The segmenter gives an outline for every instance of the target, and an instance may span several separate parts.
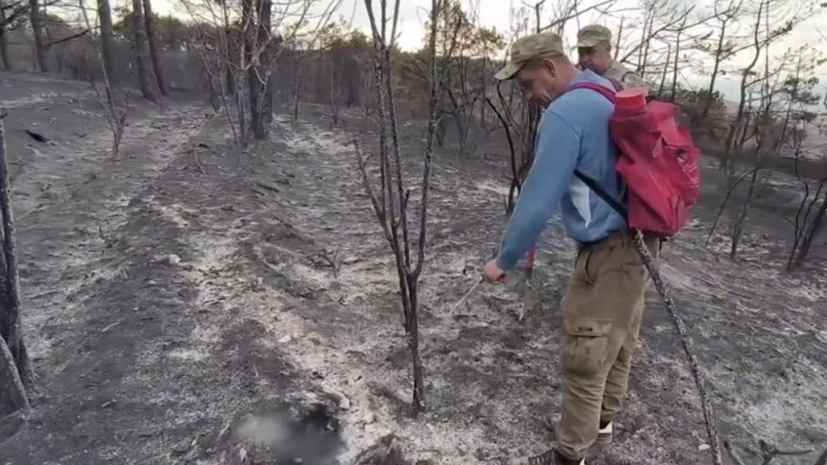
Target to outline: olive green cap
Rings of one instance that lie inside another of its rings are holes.
[[[499,80],[505,80],[512,79],[522,68],[527,63],[533,60],[548,58],[553,58],[565,55],[562,39],[557,34],[551,33],[539,33],[517,39],[511,46],[510,60],[505,67],[495,74],[495,78]]]
[[[577,48],[591,48],[603,42],[611,44],[612,36],[611,31],[604,26],[595,24],[583,27],[578,33],[577,38]]]

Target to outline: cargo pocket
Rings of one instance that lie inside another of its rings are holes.
[[[609,341],[609,335],[613,324],[611,320],[605,319],[579,318],[572,318],[564,322],[564,328],[563,367],[566,372],[582,376],[591,376],[601,373],[606,363]]]

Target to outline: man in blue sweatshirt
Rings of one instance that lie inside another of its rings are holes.
[[[609,124],[614,105],[602,95],[591,89],[568,89],[577,82],[591,82],[613,89],[611,82],[590,71],[578,71],[565,54],[561,38],[555,34],[541,33],[518,39],[512,46],[510,63],[495,76],[501,80],[515,79],[528,98],[547,108],[540,122],[535,158],[505,233],[498,256],[484,267],[484,275],[489,282],[501,282],[536,241],[559,206],[567,233],[579,246],[569,287],[562,302],[563,328],[561,361],[563,374],[561,416],[557,429],[557,445],[539,455],[511,462],[533,465],[583,465],[589,448],[595,444],[607,444],[611,441],[614,418],[626,393],[632,354],[637,344],[649,276],[636,250],[624,217],[614,210],[586,185],[574,172],[592,179],[614,198],[624,202],[624,187],[615,170],[617,151],[611,137]],[[653,256],[660,250],[657,239],[646,239]]]

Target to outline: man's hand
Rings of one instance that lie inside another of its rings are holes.
[[[506,276],[506,272],[501,269],[497,264],[496,260],[492,260],[486,264],[483,270],[483,274],[484,278],[487,282],[494,283],[501,283],[505,281]]]

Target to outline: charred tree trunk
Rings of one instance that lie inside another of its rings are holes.
[[[47,73],[48,71],[47,55],[48,49],[46,38],[44,36],[43,26],[39,0],[29,0],[29,6],[30,22],[34,36],[37,64],[41,73]]]
[[[424,368],[420,354],[419,339],[419,313],[418,290],[418,276],[407,276],[410,307],[406,324],[408,331],[408,342],[412,360],[412,369],[414,381],[413,398],[412,404],[416,412],[425,410],[425,399]]]
[[[300,106],[300,98],[303,88],[301,78],[301,60],[297,52],[294,52],[294,62],[292,80],[291,119],[291,124],[295,126],[298,122]]]
[[[436,129],[436,144],[438,148],[443,148],[445,144],[445,138],[447,134],[448,126],[448,120],[449,116],[448,112],[447,93],[445,92],[441,92],[439,98],[436,119],[437,117]]]
[[[248,102],[250,114],[250,127],[253,132],[255,137],[258,138],[258,134],[257,129],[262,126],[261,113],[258,105],[259,99],[258,97],[261,92],[263,87],[257,75],[258,66],[255,62],[256,60],[258,29],[255,21],[260,0],[242,0],[242,14],[243,34],[244,38],[243,43],[245,62],[248,66],[247,70]]]
[[[331,116],[334,127],[339,124],[339,115],[338,98],[336,85],[339,80],[336,79],[336,73],[332,71],[329,75],[329,102],[331,109]]]
[[[788,265],[788,269],[792,270],[800,267],[806,260],[814,240],[824,229],[827,218],[827,195],[826,193],[807,232],[802,239],[794,258]]]
[[[250,119],[250,127],[254,137],[257,139],[263,139],[264,126],[262,109],[260,107],[261,102],[260,95],[263,91],[264,87],[257,75],[257,66],[251,64],[248,70],[249,101]],[[247,58],[251,58],[250,54]]]
[[[8,39],[6,35],[6,17],[5,10],[2,4],[0,4],[0,58],[2,59],[5,69],[12,70],[13,66],[9,58],[8,53]]]
[[[710,78],[710,82],[702,111],[702,119],[707,117],[712,104],[716,81],[719,73],[720,64],[722,59],[726,27],[726,22],[722,22],[721,28],[714,59],[713,68]]]
[[[100,33],[101,49],[103,60],[103,66],[111,85],[118,84],[118,78],[115,73],[116,65],[115,67],[116,57],[113,29],[113,25],[111,13],[111,8],[109,0],[97,0],[97,10],[100,26]]]
[[[676,102],[677,88],[678,70],[680,59],[680,50],[681,32],[679,29],[677,36],[675,47],[675,50],[672,83],[670,94],[670,102]]]
[[[755,192],[759,170],[757,167],[752,173],[746,199],[745,199],[738,216],[734,224],[732,229],[730,254],[730,259],[735,260],[737,257],[738,249],[743,233],[751,202]]]
[[[621,16],[620,23],[618,27],[616,39],[613,48],[613,60],[617,61],[619,58],[619,54],[620,52],[624,29],[624,24],[625,16]]]
[[[25,412],[29,410],[30,406],[25,388],[19,375],[14,358],[4,340],[0,337],[0,405],[6,404],[10,406],[13,411],[21,411]],[[8,412],[0,412],[0,414]]]
[[[646,67],[648,63],[648,55],[650,48],[650,40],[646,40],[644,44],[642,56],[642,62],[639,68],[639,72],[641,76],[645,76]],[[647,28],[645,29],[650,35],[653,28],[655,15],[654,13],[650,13],[648,24]]]
[[[666,82],[667,75],[668,73],[672,55],[672,49],[671,44],[667,44],[667,55],[666,60],[660,82],[658,92],[658,98],[664,98],[664,94]]]
[[[755,110],[751,109],[746,109],[743,119],[743,121],[740,127],[737,139],[734,143],[736,147],[743,147],[749,139],[756,135],[753,133],[758,131],[757,125],[753,131],[750,130],[752,124],[757,124]]]
[[[424,165],[420,187],[421,196],[419,207],[419,233],[415,247],[409,232],[408,206],[411,189],[405,187],[400,151],[392,75],[391,51],[396,31],[400,1],[396,0],[393,8],[394,16],[389,22],[385,2],[381,6],[381,16],[378,22],[374,14],[371,0],[365,0],[373,34],[374,60],[374,82],[376,91],[379,134],[379,151],[381,156],[379,163],[380,188],[378,192],[374,189],[365,167],[366,161],[359,148],[358,139],[354,141],[363,183],[373,206],[376,216],[395,258],[402,302],[405,329],[412,358],[414,383],[412,408],[415,414],[425,410],[425,395],[424,372],[419,351],[419,314],[418,285],[425,257],[430,170],[436,129],[439,78],[436,54],[436,29],[440,2],[436,0],[431,1],[431,32],[429,41],[430,59],[430,84],[429,115]],[[390,21],[392,25],[389,35],[385,28]]]
[[[263,87],[262,92],[259,96],[259,104],[262,126],[257,134],[259,139],[266,139],[269,134],[269,127],[272,121],[273,106],[272,71],[275,58],[275,49],[276,45],[271,32],[272,26],[271,22],[272,12],[272,0],[259,0],[258,35],[262,49],[259,61],[261,68],[259,71],[259,78]]]
[[[484,56],[480,69],[479,82],[483,89],[480,100],[480,109],[479,116],[481,125],[484,132],[488,133],[488,123],[486,95],[486,81],[487,57]]]
[[[133,12],[132,18],[133,22],[133,43],[135,60],[142,96],[152,102],[158,102],[158,96],[155,90],[154,81],[154,77],[151,70],[151,65],[147,43],[147,39],[144,26],[143,9],[141,0],[132,0]]]
[[[239,137],[241,150],[239,150],[239,159],[243,150],[246,150],[248,143],[248,124],[246,107],[244,91],[245,87],[244,77],[242,73],[239,73],[235,78],[235,92],[234,94],[236,103],[239,131]]]
[[[160,60],[160,48],[158,41],[157,34],[155,30],[155,18],[151,4],[151,0],[143,0],[144,18],[149,54],[160,94],[164,96],[168,96],[170,92],[169,87],[162,70]]]
[[[740,100],[735,120],[732,124],[728,133],[724,148],[725,152],[719,166],[720,169],[725,170],[729,169],[732,155],[741,147],[737,147],[736,138],[737,132],[744,119],[746,108],[748,81],[750,74],[755,66],[760,56],[761,48],[761,44],[759,41],[759,30],[761,23],[762,16],[765,6],[765,1],[762,0],[759,5],[756,22],[754,28],[754,39],[755,55],[749,65],[743,70],[740,87]]]
[[[745,103],[747,90],[745,86],[746,74],[743,79],[740,94],[740,100],[736,114],[735,120],[732,122],[725,142],[723,158],[720,160],[719,169],[724,171],[728,170],[732,162],[732,157],[735,155],[737,143],[737,134],[742,125],[747,114]]]
[[[226,75],[225,76],[225,83],[227,94],[231,96],[235,95],[235,84],[233,72],[231,67],[227,66],[225,70]]]
[[[681,44],[682,34],[686,28],[686,24],[689,16],[684,16],[676,35],[674,55],[674,69],[671,92],[670,97],[670,101],[674,103],[677,97],[677,90],[678,68],[680,61]],[[667,64],[669,60],[667,56]]]
[[[648,16],[643,22],[641,33],[641,44],[647,43],[646,36],[647,38],[647,28],[649,24]],[[644,52],[643,47],[639,47],[637,51],[638,55],[637,64],[637,68],[638,70],[642,69],[644,61]],[[650,12],[646,15],[651,14]]]
[[[224,33],[221,38],[222,42],[222,48],[225,64],[226,82],[227,94],[233,96],[236,91],[236,83],[231,64],[233,62],[233,58],[231,50],[235,50],[236,53],[240,53],[238,47],[231,47],[231,38],[234,33],[230,26],[230,23],[227,2],[221,2]]]
[[[0,212],[2,212],[2,231],[3,247],[0,274],[0,316],[0,336],[4,341],[2,350],[8,349],[8,355],[2,354],[4,360],[0,360],[0,371],[9,370],[1,365],[7,365],[5,358],[10,355],[19,378],[19,382],[11,375],[8,382],[14,385],[23,387],[23,393],[12,391],[12,396],[17,408],[28,408],[28,401],[21,401],[20,396],[25,397],[25,390],[33,388],[34,378],[22,332],[20,313],[19,278],[17,264],[16,235],[10,193],[9,176],[5,140],[5,132],[1,115],[0,118]],[[6,379],[5,372],[2,379]],[[1,394],[8,391],[0,391]]]
[[[245,51],[249,65],[248,70],[248,77],[251,128],[254,137],[259,140],[267,139],[272,118],[272,87],[269,82],[274,55],[273,50],[274,46],[270,30],[271,26],[272,0],[244,0],[243,8],[245,17],[250,18],[246,22]]]

